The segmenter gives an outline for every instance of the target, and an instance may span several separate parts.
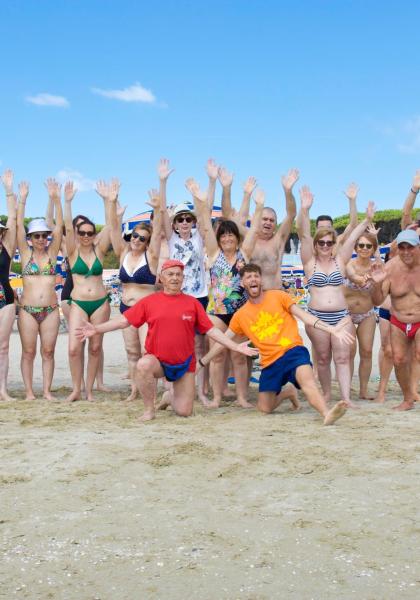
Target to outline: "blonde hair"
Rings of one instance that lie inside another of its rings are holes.
[[[317,245],[317,242],[324,237],[329,236],[331,236],[334,243],[335,244],[337,240],[337,234],[335,230],[326,227],[322,227],[316,230],[313,240],[313,245],[315,253],[316,255],[317,251],[316,249]]]

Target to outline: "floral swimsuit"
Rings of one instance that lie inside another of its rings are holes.
[[[247,296],[244,289],[241,285],[239,271],[245,264],[245,259],[238,249],[235,263],[231,266],[221,250],[214,264],[210,269],[210,273],[211,283],[209,293],[209,302],[207,312],[213,315],[233,315],[247,300]]]

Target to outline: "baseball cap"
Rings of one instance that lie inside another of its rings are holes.
[[[407,243],[414,247],[420,245],[420,240],[418,234],[413,230],[408,229],[400,232],[397,237],[396,240],[397,245],[401,244],[402,243]]]
[[[169,268],[178,267],[180,267],[183,271],[184,269],[184,265],[181,261],[174,259],[169,259],[165,261],[164,261],[161,267],[161,272]]]

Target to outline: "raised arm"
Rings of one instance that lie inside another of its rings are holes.
[[[233,174],[229,173],[224,167],[220,167],[218,171],[218,178],[222,186],[222,216],[226,219],[230,219],[232,211],[231,198],[231,189],[233,181]]]
[[[117,178],[113,178],[108,185],[105,181],[97,181],[96,192],[101,196],[104,202],[105,214],[105,227],[97,234],[96,247],[104,256],[107,253],[111,244],[111,228],[110,223],[112,218],[111,214],[113,213],[113,207],[115,204],[115,214],[119,225],[119,221],[116,206],[119,194],[120,187],[120,183]]]
[[[355,244],[358,238],[362,235],[372,222],[375,214],[375,207],[374,203],[370,201],[368,204],[366,211],[366,218],[361,222],[357,226],[350,234],[345,242],[340,247],[336,256],[340,263],[343,270],[350,259],[351,259]]]
[[[24,181],[19,183],[18,189],[19,191],[17,213],[17,243],[20,255],[22,261],[22,256],[28,252],[28,247],[25,228],[24,226],[25,208],[27,197],[29,193],[29,186],[28,182]]]
[[[53,204],[55,215],[55,226],[53,223],[52,237],[52,241],[48,249],[49,255],[55,259],[59,251],[62,242],[63,226],[63,212],[61,202],[61,185],[55,179],[50,178],[45,181],[45,186],[48,192],[49,202]]]
[[[159,190],[161,206],[163,210],[162,217],[162,226],[165,233],[165,236],[168,241],[172,235],[173,231],[171,221],[169,215],[167,211],[167,194],[166,196],[167,181],[174,169],[170,169],[170,165],[168,159],[163,158],[159,161],[157,170],[159,178]]]
[[[110,222],[109,223],[109,229],[111,242],[114,252],[118,258],[122,253],[128,246],[127,242],[122,238],[121,231],[121,220],[119,216],[118,199],[118,194],[111,194],[110,186],[102,182],[97,182],[97,191],[100,195],[105,194],[109,201],[110,208],[109,215]],[[100,186],[100,193],[98,190]]]
[[[166,206],[164,210],[161,203],[161,196],[159,190],[153,189],[148,191],[149,201],[146,203],[152,207],[154,216],[152,233],[148,249],[148,254],[151,256],[149,261],[152,272],[156,273],[158,265],[160,253],[162,236],[162,228],[163,212],[167,213]]]
[[[411,213],[415,203],[417,195],[420,189],[420,170],[417,170],[414,176],[411,187],[404,204],[402,210],[401,229],[403,230],[407,228],[412,222],[412,218]]]
[[[210,158],[207,162],[206,166],[206,170],[209,180],[207,194],[207,198],[208,208],[210,212],[213,210],[215,195],[216,186],[219,168],[214,159]]]
[[[294,219],[296,218],[297,211],[295,198],[293,194],[293,187],[299,178],[299,171],[293,167],[287,174],[282,177],[281,181],[285,196],[286,204],[286,215],[282,223],[276,232],[275,237],[278,242],[279,247],[284,247],[290,235]]]
[[[248,261],[250,259],[254,250],[255,244],[257,239],[257,235],[261,225],[261,219],[264,206],[265,194],[262,189],[257,189],[254,196],[255,207],[255,211],[251,221],[251,225],[247,232],[242,244],[241,249],[245,257]]]
[[[200,231],[203,237],[207,252],[210,261],[213,262],[218,254],[219,249],[214,231],[212,227],[211,218],[208,208],[206,194],[200,190],[199,186],[192,177],[185,182],[186,187],[191,194],[193,198],[198,220],[200,224]]]
[[[13,255],[15,251],[16,245],[16,197],[13,191],[13,172],[10,170],[6,170],[1,177],[4,187],[6,196],[7,212],[7,224],[6,222],[7,229],[3,237],[3,244],[8,252],[9,256]]]
[[[250,202],[252,194],[257,186],[257,181],[255,177],[248,177],[243,186],[243,197],[241,205],[239,212],[239,219],[242,226],[245,227],[247,223],[249,217],[250,209]]]
[[[311,236],[309,211],[312,206],[314,197],[308,186],[303,186],[299,191],[301,202],[301,208],[297,218],[298,227],[297,228],[301,246],[300,250],[302,263],[304,265],[312,259],[314,255],[313,240]]]
[[[71,204],[74,197],[77,191],[72,181],[67,181],[64,187],[64,221],[66,232],[66,243],[67,255],[70,256],[75,252],[76,248],[76,241],[73,227],[72,218],[72,213]]]
[[[345,191],[343,192],[349,201],[349,223],[345,229],[342,234],[337,237],[337,244],[343,244],[351,233],[358,225],[358,218],[357,207],[356,202],[359,189],[356,183],[350,183]]]

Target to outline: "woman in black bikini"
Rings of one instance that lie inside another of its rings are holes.
[[[74,232],[71,211],[71,203],[76,192],[71,181],[65,184],[65,210],[66,244],[73,281],[73,288],[69,302],[71,306],[69,322],[69,357],[73,386],[73,390],[66,400],[71,402],[81,399],[81,385],[83,369],[82,344],[75,335],[75,329],[79,327],[86,321],[98,324],[108,320],[110,313],[109,298],[104,287],[102,279],[103,267],[103,259],[110,246],[109,230],[103,233],[98,244],[95,246],[96,227],[88,218],[79,224]],[[102,349],[102,335],[97,335],[89,339],[86,385],[86,400],[93,400],[93,386]]]
[[[30,189],[26,182],[19,183],[19,200],[17,212],[17,242],[22,264],[23,292],[20,300],[18,325],[22,346],[21,368],[27,400],[34,400],[33,383],[33,364],[36,352],[38,334],[40,334],[43,377],[43,397],[52,401],[51,388],[54,370],[54,353],[59,327],[59,313],[55,286],[56,280],[55,265],[62,238],[63,220],[61,201],[61,186],[53,179],[47,179],[46,184],[49,196],[55,205],[56,222],[52,232],[44,219],[34,219],[30,222],[27,235],[24,226],[25,203]],[[48,238],[51,234],[52,240],[48,246]],[[27,239],[32,243],[29,247]]]
[[[115,193],[110,195],[111,209],[110,213],[111,239],[115,254],[120,258],[120,270],[119,274],[122,287],[122,298],[120,306],[121,314],[141,299],[155,292],[156,275],[160,256],[162,212],[159,192],[152,190],[148,192],[150,199],[148,203],[154,210],[153,227],[146,223],[139,223],[133,230],[130,241],[126,243],[121,234],[121,224],[118,218],[116,202],[117,197]],[[128,359],[131,384],[131,392],[126,401],[135,400],[137,396],[137,388],[134,376],[136,365],[141,356],[147,331],[147,324],[137,329],[131,326],[123,331],[123,336]]]
[[[13,192],[13,172],[9,170],[4,172],[2,179],[5,190],[8,217],[6,225],[0,222],[0,400],[11,400],[12,398],[8,395],[7,388],[7,381],[9,361],[9,341],[15,317],[15,311],[14,294],[9,281],[10,263],[15,251],[16,245],[16,198]]]

